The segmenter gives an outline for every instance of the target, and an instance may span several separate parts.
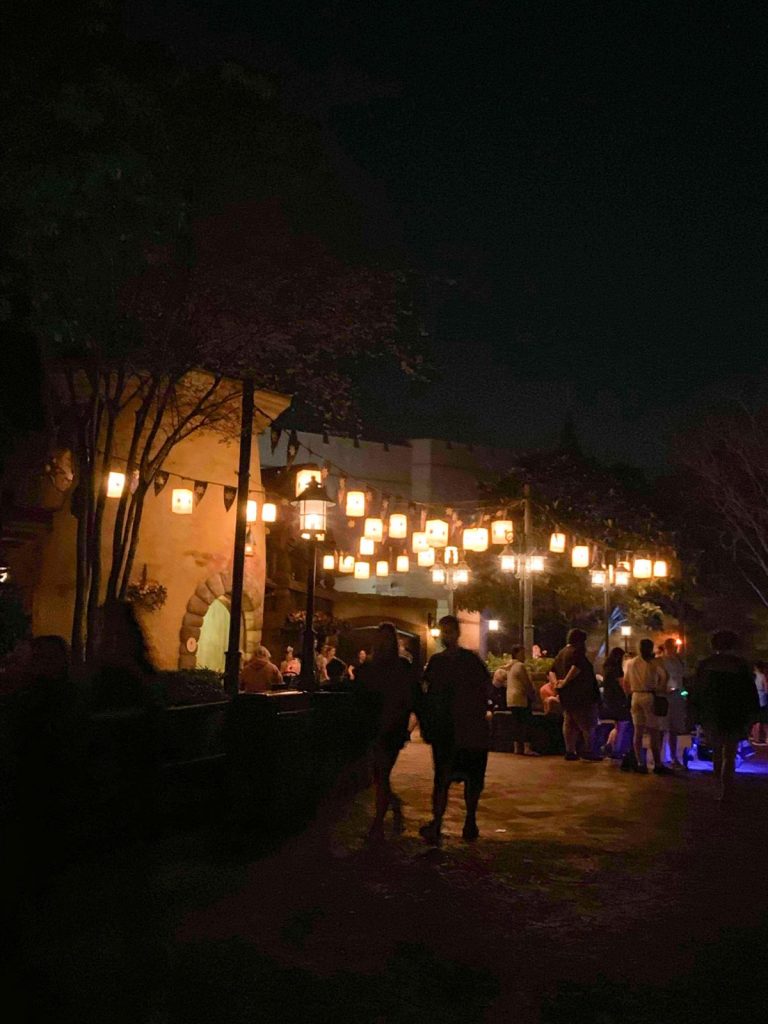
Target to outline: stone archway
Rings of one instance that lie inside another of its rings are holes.
[[[188,600],[180,631],[180,642],[178,662],[179,669],[193,669],[197,667],[197,647],[204,618],[211,604],[218,599],[224,599],[228,605],[231,595],[232,581],[231,572],[225,571],[215,573],[199,584],[194,593]],[[245,635],[244,650],[246,655],[252,654],[260,640],[260,631],[257,627],[253,600],[244,590],[242,605]]]

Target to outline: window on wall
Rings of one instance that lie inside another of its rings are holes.
[[[227,598],[219,598],[211,603],[204,617],[197,648],[197,667],[210,669],[217,672],[224,672],[226,653],[229,640],[230,618],[229,602]],[[241,624],[241,650],[245,633],[245,625],[244,620]]]

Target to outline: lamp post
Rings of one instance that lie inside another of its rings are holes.
[[[628,575],[623,568],[624,563],[620,561],[616,567],[612,564],[606,565],[594,565],[590,571],[592,585],[603,589],[604,641],[605,658],[608,656],[610,640],[610,617],[613,589],[615,587],[623,588],[628,585],[629,579]]]
[[[449,614],[454,615],[454,597],[457,587],[465,585],[469,582],[471,571],[467,563],[463,560],[455,565],[435,565],[431,570],[432,582],[442,585],[448,593],[448,608]]]
[[[301,688],[307,691],[316,690],[315,653],[316,635],[313,628],[316,575],[317,544],[325,540],[327,525],[327,509],[334,505],[322,484],[313,478],[292,503],[298,506],[300,533],[301,539],[308,541],[308,563],[305,623],[302,639],[301,669],[299,678]]]
[[[228,646],[225,656],[225,684],[227,693],[234,698],[238,694],[240,667],[240,644],[245,550],[247,526],[247,514],[254,407],[254,380],[247,377],[243,382],[242,395],[237,504],[233,558],[232,584]]]

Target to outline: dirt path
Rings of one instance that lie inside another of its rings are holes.
[[[29,909],[26,934],[43,974],[45,1000],[56,994],[63,1020],[144,1020],[191,1024],[216,1021],[389,1022],[652,1022],[658,1024],[717,1016],[721,1022],[762,1018],[768,981],[766,836],[768,780],[758,776],[740,778],[739,799],[730,811],[714,805],[709,777],[698,775],[672,779],[623,775],[614,765],[491,755],[476,845],[461,841],[460,787],[454,787],[443,849],[429,850],[418,838],[417,827],[429,817],[430,748],[415,742],[402,753],[394,783],[406,803],[407,833],[371,848],[364,842],[371,794],[361,794],[350,807],[329,806],[311,828],[266,857],[227,859],[213,842],[186,836],[113,864],[81,865]]]

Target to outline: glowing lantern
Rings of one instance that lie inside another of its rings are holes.
[[[453,571],[453,581],[455,585],[465,585],[469,582],[470,570],[466,562],[462,561],[456,567]]]
[[[346,554],[341,556],[339,560],[339,569],[340,573],[348,574],[354,572],[355,564],[355,560],[354,556],[350,554]]]
[[[558,532],[554,532],[550,535],[549,550],[554,553],[564,553],[566,546],[566,534]]]
[[[445,547],[448,543],[449,525],[446,521],[438,519],[435,519],[426,521],[426,532],[428,541],[431,546],[437,548]]]
[[[314,467],[305,467],[297,471],[296,475],[295,496],[299,496],[309,485],[313,480],[319,484],[322,483],[321,469]]]
[[[607,575],[605,570],[601,569],[592,570],[591,575],[591,579],[592,585],[599,587],[603,587],[606,585]]]
[[[376,577],[385,577],[389,575],[389,562],[385,560],[380,560],[376,562]]]
[[[335,568],[336,562],[334,554],[330,553],[326,553],[323,557],[322,564],[323,569],[327,571],[333,571]]]
[[[272,523],[276,521],[277,517],[277,508],[276,504],[267,501],[262,507],[262,521],[268,523]]]
[[[430,636],[435,639],[440,636],[440,630],[438,626],[430,627],[429,632]]]
[[[359,554],[365,556],[369,556],[373,555],[375,546],[374,541],[367,537],[364,536],[359,539]]]
[[[458,564],[459,558],[459,552],[457,547],[453,546],[447,546],[444,551],[444,561],[445,565],[454,565]]]
[[[193,491],[186,488],[180,488],[172,490],[172,512],[182,515],[192,514],[193,510],[194,500]]]
[[[383,537],[383,522],[381,518],[375,517],[370,517],[365,519],[363,533],[365,538],[378,542],[382,541]]]
[[[630,569],[629,564],[625,561],[621,561],[617,563],[614,575],[614,582],[617,587],[625,587],[629,585],[630,579]]]
[[[653,576],[656,578],[666,578],[668,575],[668,566],[666,561],[660,559],[653,562]]]
[[[588,545],[576,545],[572,548],[571,555],[571,563],[573,568],[588,568],[590,560],[590,550]]]
[[[488,546],[488,529],[481,527],[469,528],[464,530],[462,540],[464,551],[481,552],[487,551]]]
[[[347,493],[346,502],[346,515],[351,518],[362,517],[365,515],[365,492],[353,490]]]
[[[634,558],[632,573],[635,579],[651,579],[653,566],[651,560],[647,558]]]
[[[430,547],[426,532],[415,531],[412,535],[412,549],[414,553],[419,553],[430,549]]]
[[[400,513],[396,513],[389,516],[389,537],[392,539],[403,539],[407,537],[408,527],[408,520],[406,515]]]
[[[498,632],[500,629],[500,621],[496,619],[488,619],[488,632]]]
[[[370,578],[370,564],[366,561],[355,561],[354,566],[354,578],[357,579],[365,580]]]
[[[408,573],[410,566],[410,560],[407,552],[397,556],[395,570],[400,573]]]
[[[429,546],[426,550],[419,551],[417,554],[418,564],[421,567],[432,567],[435,563],[435,550]]]
[[[254,547],[252,533],[249,527],[246,532],[244,550],[244,554],[247,556],[252,556],[254,551]]]
[[[505,545],[509,543],[513,540],[514,534],[513,522],[508,520],[498,519],[491,522],[491,541],[493,545]]]
[[[313,539],[320,540],[324,539],[327,523],[327,509],[334,504],[330,499],[323,485],[316,480],[312,480],[309,484],[293,502],[298,506],[300,532],[303,539]]]
[[[248,499],[246,506],[246,519],[247,523],[254,523],[257,521],[258,511],[258,504],[256,500]]]
[[[545,568],[545,558],[541,555],[531,555],[528,562],[530,572],[543,572]]]
[[[501,571],[507,573],[514,573],[516,569],[516,556],[512,549],[508,547],[505,547],[499,556],[500,566]]]
[[[446,569],[442,566],[437,565],[432,568],[431,577],[433,583],[440,585],[444,585],[446,581]]]
[[[115,471],[111,471],[108,475],[107,486],[107,497],[113,498],[117,498],[121,497],[125,486],[126,477],[124,473]]]

